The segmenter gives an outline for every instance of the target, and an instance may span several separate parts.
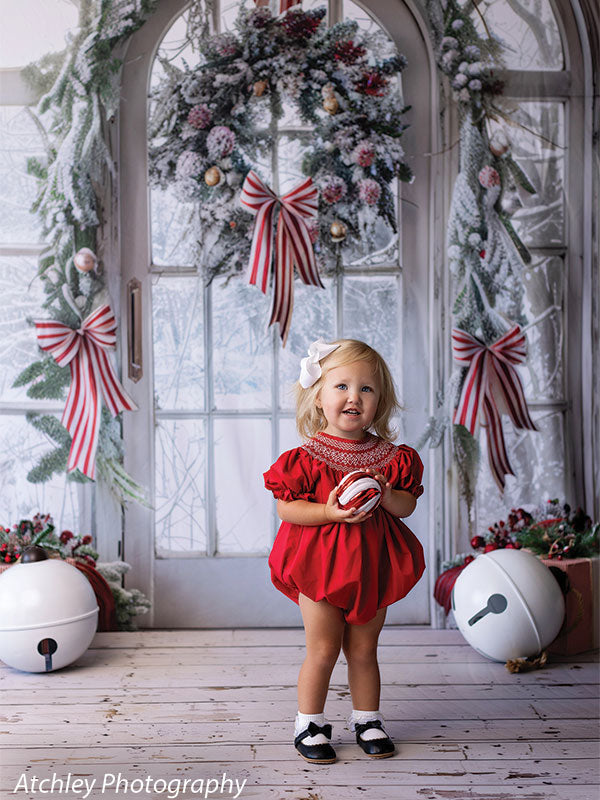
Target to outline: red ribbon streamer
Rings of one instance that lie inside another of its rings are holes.
[[[452,329],[453,355],[457,362],[469,367],[463,386],[459,402],[453,417],[454,424],[464,425],[473,436],[482,410],[487,437],[488,455],[491,471],[500,491],[504,492],[505,474],[514,475],[506,451],[500,413],[507,413],[516,427],[532,430],[538,430],[530,417],[520,377],[513,365],[523,363],[526,357],[525,337],[519,326],[515,326],[494,343],[488,346],[475,337],[460,329]]]
[[[115,417],[121,410],[137,410],[137,406],[128,396],[120,383],[106,352],[115,349],[117,324],[110,306],[105,304],[94,311],[83,321],[79,329],[75,330],[58,321],[48,320],[35,322],[39,346],[54,357],[59,366],[70,365],[71,383],[61,422],[73,437],[67,467],[68,472],[78,469],[89,478],[95,477],[95,459],[100,421],[101,393],[111,414]]]
[[[256,285],[260,281],[261,292],[266,293],[272,257],[273,224],[276,205],[281,205],[277,224],[273,303],[269,325],[279,323],[280,334],[284,347],[292,319],[294,268],[295,264],[303,283],[324,288],[319,276],[313,250],[305,220],[317,214],[317,191],[310,177],[280,198],[251,170],[243,183],[240,202],[256,216],[249,266],[249,284]]]

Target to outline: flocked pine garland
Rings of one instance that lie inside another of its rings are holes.
[[[510,217],[517,207],[514,200],[514,185],[526,192],[535,194],[535,189],[510,153],[510,144],[501,129],[490,135],[490,121],[498,119],[502,86],[495,75],[495,69],[502,65],[500,44],[489,32],[481,16],[486,35],[479,35],[472,17],[481,13],[469,3],[461,6],[454,0],[443,4],[437,0],[431,0],[428,8],[439,68],[449,79],[460,116],[460,167],[454,188],[447,230],[447,258],[453,281],[453,326],[467,332],[487,345],[492,344],[514,324],[524,325],[522,269],[532,258],[511,223]],[[439,446],[447,429],[451,431],[453,453],[460,477],[460,489],[470,509],[473,502],[479,462],[479,443],[464,426],[452,424],[453,411],[457,404],[467,369],[456,364],[436,415],[431,419],[417,446],[429,441],[432,447]]]
[[[209,279],[218,273],[236,274],[247,267],[254,219],[240,204],[241,184],[251,168],[268,184],[257,162],[261,157],[269,162],[278,123],[286,106],[296,110],[304,126],[312,126],[310,136],[296,134],[303,145],[302,173],[312,178],[319,191],[318,217],[308,220],[309,234],[321,269],[335,265],[343,247],[370,251],[375,235],[388,228],[388,238],[398,229],[392,181],[413,179],[399,140],[406,126],[402,119],[404,109],[393,79],[407,63],[401,54],[380,60],[381,37],[361,32],[355,20],[325,26],[325,7],[304,12],[298,6],[275,18],[266,7],[248,10],[242,6],[233,32],[217,34],[198,42],[202,60],[198,67],[179,69],[165,62],[165,77],[154,93],[154,112],[151,120],[150,181],[163,188],[174,185],[178,198],[199,205],[199,228],[193,238],[202,243],[197,254],[201,272]]]
[[[57,60],[49,67],[46,59],[41,68],[29,67],[29,77],[34,85],[43,85],[54,79],[36,109],[38,124],[45,132],[47,151],[45,160],[29,159],[29,171],[40,179],[40,190],[33,208],[41,221],[43,238],[50,248],[40,258],[38,271],[46,296],[39,318],[52,318],[77,330],[82,319],[101,303],[109,301],[101,271],[81,272],[73,266],[73,255],[84,246],[96,251],[100,214],[100,191],[112,173],[112,161],[106,128],[118,107],[121,62],[117,56],[118,48],[139,28],[155,9],[157,0],[83,0],[80,9],[79,28],[65,53],[62,64]],[[122,468],[123,451],[120,423],[103,406],[96,459],[99,478],[108,484],[121,503],[129,499],[145,503],[144,490]],[[28,480],[35,483],[48,481],[55,472],[65,472],[71,444],[71,436],[54,416],[31,412],[26,415],[28,421],[55,443],[54,449],[44,455],[28,474]],[[40,359],[28,366],[16,379],[15,386],[29,385],[27,396],[36,399],[64,400],[70,381],[70,369],[59,367],[53,357],[40,351]],[[68,474],[69,479],[82,482],[88,479],[77,470]]]

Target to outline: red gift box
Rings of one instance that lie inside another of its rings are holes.
[[[542,562],[550,568],[557,568],[566,573],[568,581],[565,599],[566,613],[563,625],[557,637],[547,649],[550,652],[562,655],[573,655],[590,650],[598,646],[598,633],[600,588],[598,584],[598,559],[581,558],[560,560],[542,558]]]

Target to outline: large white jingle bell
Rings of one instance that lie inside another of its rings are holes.
[[[28,672],[50,672],[70,664],[82,655],[91,643],[97,628],[99,609],[94,592],[87,578],[75,567],[60,559],[48,559],[43,548],[33,547],[24,552],[22,560],[0,574],[0,659],[10,666]],[[27,561],[28,551],[42,551],[32,555],[42,560]]]
[[[487,658],[498,661],[536,656],[555,639],[562,625],[565,612],[564,598],[559,585],[549,569],[536,557],[530,553],[515,549],[499,549],[479,556],[459,574],[452,592],[452,607],[459,630],[470,645]]]

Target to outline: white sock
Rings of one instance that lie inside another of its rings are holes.
[[[348,721],[351,730],[354,731],[356,723],[363,724],[366,722],[376,720],[383,722],[383,716],[378,710],[374,711],[366,711],[353,709]],[[384,730],[376,728],[372,728],[367,730],[360,735],[360,738],[365,741],[388,737]]]
[[[295,731],[294,736],[296,736],[308,728],[309,723],[312,722],[321,727],[325,724],[324,713],[316,714],[304,714],[298,711],[295,721]],[[305,745],[315,745],[329,743],[329,739],[324,734],[320,733],[315,736],[309,736],[302,740]]]

